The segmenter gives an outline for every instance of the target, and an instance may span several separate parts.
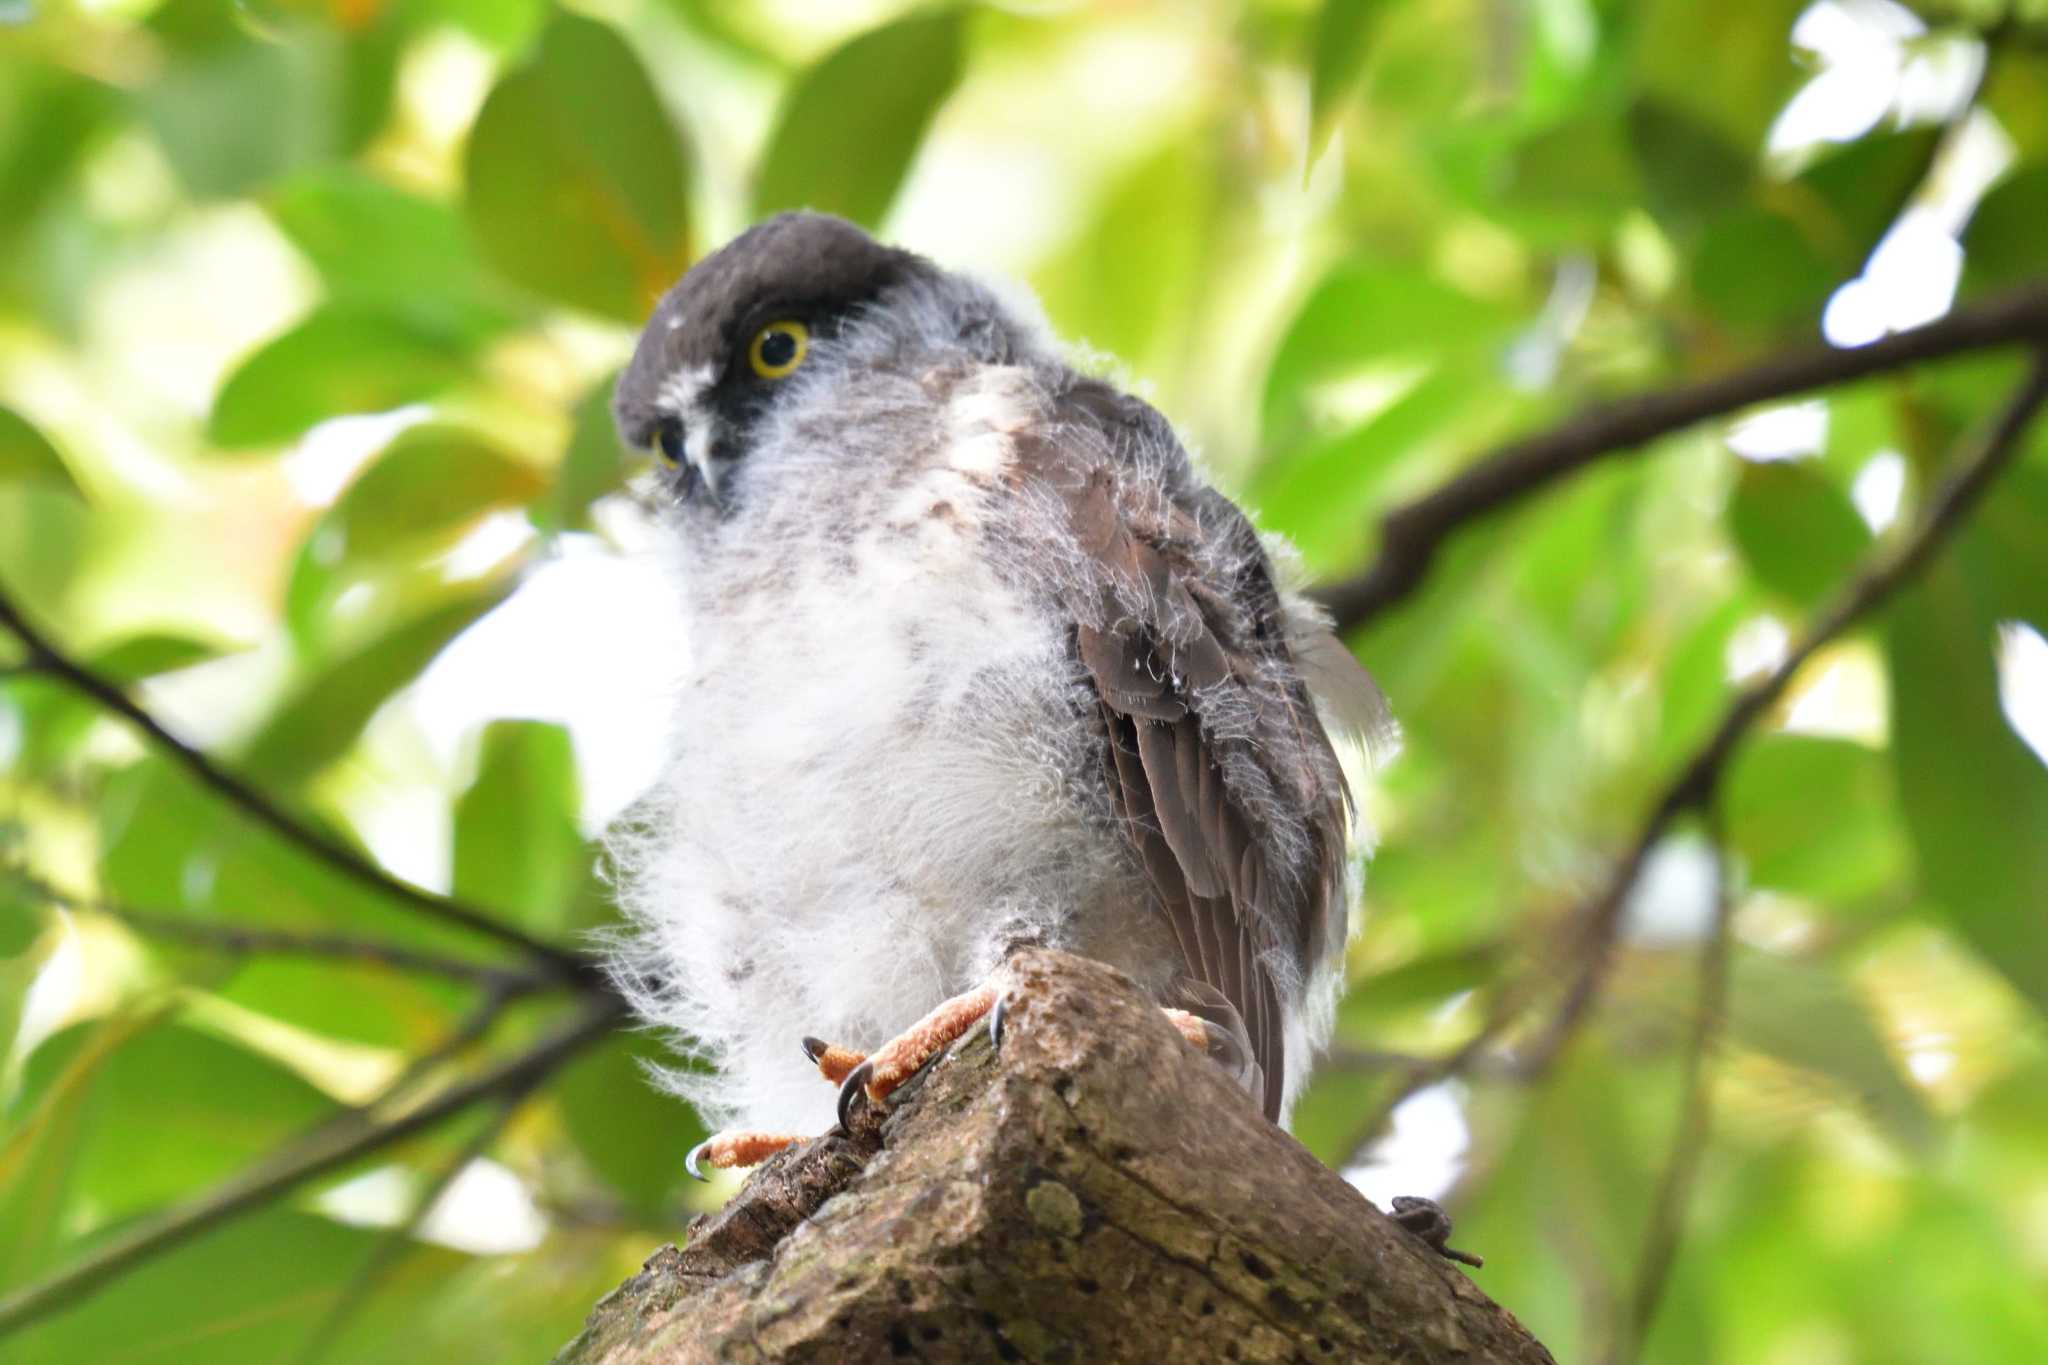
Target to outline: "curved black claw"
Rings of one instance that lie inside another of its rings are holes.
[[[698,1163],[705,1148],[709,1146],[712,1139],[708,1138],[690,1149],[686,1156],[685,1165],[687,1173],[696,1180],[708,1183],[709,1177],[700,1171]]]
[[[1436,1201],[1418,1196],[1395,1196],[1391,1202],[1393,1220],[1426,1243],[1441,1256],[1477,1268],[1485,1264],[1480,1256],[1449,1247],[1447,1241],[1453,1226],[1450,1216]]]
[[[988,1031],[992,1050],[1000,1052],[1005,1019],[1007,1011],[1007,996],[998,993],[988,1015]]]
[[[800,1039],[800,1046],[808,1061],[815,1065],[819,1062],[821,1058],[828,1048],[828,1044],[821,1039],[811,1036],[805,1036]]]
[[[837,1101],[837,1113],[840,1129],[850,1132],[852,1107],[857,1097],[864,1095],[865,1087],[873,1072],[872,1060],[864,1060],[848,1074],[842,1084]]]

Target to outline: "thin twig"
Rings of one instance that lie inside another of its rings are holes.
[[[1637,1358],[1666,1285],[1675,1258],[1699,1162],[1711,1131],[1713,1106],[1710,1066],[1725,1023],[1732,938],[1732,898],[1728,884],[1725,832],[1713,803],[1706,807],[1707,834],[1714,858],[1712,917],[1700,951],[1696,1012],[1686,1055],[1682,1106],[1672,1146],[1647,1222],[1642,1249],[1636,1261],[1636,1280],[1624,1320],[1619,1322],[1608,1358],[1610,1365],[1624,1365]]]
[[[20,869],[7,869],[7,874],[39,901],[68,910],[108,916],[148,937],[173,940],[227,954],[309,957],[360,962],[501,989],[513,995],[529,994],[559,984],[557,978],[416,949],[380,940],[336,934],[295,932],[196,920],[190,917],[69,894]]]
[[[1345,632],[1372,620],[1416,591],[1442,545],[1458,530],[1613,452],[1639,447],[1704,420],[1763,403],[1966,352],[2048,340],[2048,287],[2035,284],[1956,311],[1933,323],[1855,349],[1817,347],[1772,358],[1750,368],[1690,386],[1637,396],[1589,410],[1565,424],[1498,448],[1430,492],[1384,515],[1378,557],[1362,575],[1319,589],[1316,595]]]
[[[28,651],[31,662],[62,681],[69,688],[129,722],[200,781],[262,825],[332,869],[376,891],[394,898],[433,918],[497,940],[546,965],[556,976],[602,987],[603,973],[585,958],[569,950],[538,940],[483,910],[398,879],[345,846],[287,813],[279,804],[199,750],[178,739],[118,687],[71,658],[24,617],[4,590],[0,590],[0,624],[18,637]]]
[[[1573,940],[1579,970],[1547,1027],[1519,1059],[1518,1071],[1539,1077],[1568,1042],[1603,985],[1627,900],[1649,855],[1681,814],[1708,801],[1735,747],[1817,651],[1863,618],[1913,578],[1945,543],[2020,448],[2022,436],[2048,396],[2048,347],[2044,347],[1974,454],[1957,462],[1936,491],[1910,537],[1872,555],[1769,675],[1740,692],[1729,705],[1712,734],[1664,790],[1601,890],[1578,914],[1580,928]],[[1416,1092],[1464,1070],[1512,1025],[1523,1002],[1544,984],[1526,976],[1522,983],[1511,983],[1485,1025],[1462,1047],[1435,1063],[1417,1068],[1359,1125],[1350,1160],[1362,1159],[1364,1148],[1382,1130],[1393,1108]]]
[[[449,1032],[426,1051],[411,1059],[368,1108],[375,1110],[401,1104],[424,1081],[484,1038],[517,997],[514,992],[501,984],[487,990],[484,996]]]
[[[349,1111],[319,1126],[266,1161],[221,1183],[210,1193],[131,1225],[67,1268],[0,1299],[0,1337],[75,1304],[111,1284],[142,1263],[279,1196],[309,1180],[424,1131],[479,1102],[530,1090],[585,1047],[607,1035],[622,1015],[623,1003],[608,997],[587,1002],[569,1022],[520,1053],[394,1117],[379,1119],[360,1111]]]

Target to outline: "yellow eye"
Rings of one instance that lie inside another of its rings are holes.
[[[803,362],[808,346],[808,329],[801,323],[791,319],[769,324],[756,333],[748,349],[749,361],[754,374],[766,379],[779,379],[794,371]]]

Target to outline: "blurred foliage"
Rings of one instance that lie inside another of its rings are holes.
[[[760,213],[795,203],[834,209],[944,260],[1031,282],[1059,331],[1114,357],[1321,578],[1366,562],[1372,515],[1500,441],[1603,397],[1684,381],[1917,316],[2048,272],[2048,9],[2023,0],[1895,6],[1880,0],[1246,0],[1239,4],[799,5],[627,0],[582,12],[541,0],[0,0],[0,585],[68,647],[322,831],[558,942],[609,916],[593,864],[595,757],[555,718],[482,708],[450,758],[413,706],[424,670],[553,561],[636,551],[634,501],[603,403],[638,318],[688,262]],[[2005,1362],[2048,1357],[2048,771],[2012,719],[2048,709],[2014,661],[2048,620],[2048,432],[2041,431],[1979,518],[1909,593],[1812,662],[1727,773],[1721,801],[1737,900],[1728,1029],[1707,1070],[1719,1113],[1646,1360]],[[1324,1160],[1358,1162],[1402,1054],[1441,1056],[1474,1034],[1511,981],[1562,971],[1560,929],[1731,693],[1924,493],[1954,442],[1993,410],[2018,361],[1986,355],[1857,385],[1798,408],[1783,448],[1723,421],[1607,462],[1457,537],[1420,593],[1353,641],[1397,705],[1406,741],[1372,802],[1381,833],[1332,1063],[1310,1085],[1295,1127]],[[659,1048],[623,1033],[556,1074],[493,1135],[481,1113],[374,1155],[190,1243],[0,1347],[7,1361],[277,1359],[332,1328],[326,1359],[539,1360],[704,1197],[680,1181],[696,1119],[642,1082]],[[5,882],[0,908],[0,1294],[34,1282],[383,1086],[474,1018],[482,987],[382,966],[176,946]],[[1462,1123],[1429,1131],[1484,1284],[1567,1360],[1600,1354],[1628,1297],[1678,1110],[1703,915],[1698,886],[1658,857],[1590,1024],[1543,1077],[1481,1066],[1449,1087]],[[284,846],[23,659],[0,641],[0,840],[7,858],[73,890],[209,925],[343,931],[427,951],[480,953],[479,943]],[[517,1047],[560,1013],[546,997],[510,1009],[440,1064]],[[488,1151],[390,1259],[383,1233],[482,1136]]]

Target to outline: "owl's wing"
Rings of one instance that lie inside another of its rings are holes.
[[[1277,960],[1304,976],[1342,937],[1346,800],[1333,749],[1289,651],[1269,567],[1250,525],[1229,501],[1190,482],[1162,500],[1144,472],[1145,444],[1174,440],[1169,427],[1151,408],[1104,385],[1085,380],[1061,400],[1053,438],[1070,453],[1044,452],[1081,547],[1104,570],[1093,585],[1068,590],[1093,600],[1071,600],[1079,660],[1100,699],[1111,798],[1180,946],[1189,979],[1222,995],[1241,1019],[1263,1079],[1263,1109],[1277,1120],[1285,1081],[1285,1030],[1274,968]],[[1283,834],[1261,815],[1249,786],[1307,810],[1303,824]],[[1072,461],[1072,443],[1083,433],[1135,455],[1138,461]],[[1135,517],[1118,494],[1123,477],[1149,492]],[[1234,553],[1203,556],[1200,547],[1224,536]],[[1230,565],[1230,581],[1218,581],[1218,562]]]

